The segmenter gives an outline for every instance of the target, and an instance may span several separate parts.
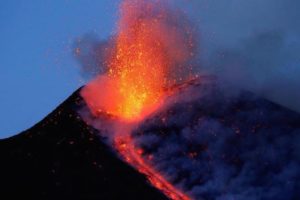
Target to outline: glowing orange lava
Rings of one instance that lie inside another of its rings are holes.
[[[190,72],[190,67],[181,65],[193,56],[193,44],[191,31],[186,24],[181,24],[182,16],[178,13],[170,10],[162,0],[123,0],[120,6],[120,14],[119,18],[117,32],[111,43],[106,49],[108,54],[105,64],[107,68],[107,74],[98,76],[85,87],[83,89],[81,93],[87,104],[94,115],[105,113],[117,117],[121,122],[112,137],[113,145],[124,160],[130,164],[142,173],[146,175],[150,183],[160,190],[171,199],[176,200],[188,200],[190,198],[172,185],[157,171],[142,158],[142,149],[136,148],[130,136],[130,129],[126,129],[126,124],[136,124],[141,121],[148,115],[156,110],[163,103],[165,88],[187,77],[188,73],[182,73],[186,71]]]

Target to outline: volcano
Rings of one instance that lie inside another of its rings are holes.
[[[218,82],[208,77],[201,77],[173,87],[172,93],[165,101],[165,105],[149,116],[132,131],[131,136],[134,145],[140,149],[139,156],[162,177],[191,199],[269,199],[276,200],[286,199],[293,200],[300,199],[300,170],[300,115],[295,112],[245,91],[228,95],[227,90],[220,87]],[[89,113],[87,106],[81,97],[79,89],[43,120],[31,128],[13,137],[0,141],[0,157],[1,197],[7,197],[13,199],[20,197],[27,199],[149,199],[153,200],[166,199],[185,199],[178,196],[160,191],[159,183],[153,187],[152,177],[143,170],[132,167],[109,146],[99,127],[100,119],[105,121],[115,120],[109,116],[96,117]]]

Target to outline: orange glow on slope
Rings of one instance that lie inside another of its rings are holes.
[[[179,13],[169,10],[162,0],[123,0],[120,6],[120,16],[117,26],[117,34],[112,40],[110,45],[106,48],[107,58],[104,63],[107,68],[107,74],[99,76],[84,87],[81,93],[92,113],[96,116],[102,113],[108,114],[117,118],[122,123],[115,125],[115,132],[112,136],[113,145],[124,160],[134,167],[140,172],[146,175],[149,181],[152,185],[160,190],[171,199],[176,200],[188,200],[190,198],[172,185],[163,176],[144,160],[142,156],[143,150],[135,147],[130,135],[132,124],[137,124],[163,104],[166,88],[171,85],[179,81],[186,79],[190,74],[185,72],[191,72],[190,68],[181,64],[188,60],[194,55],[193,50],[193,45],[192,37],[190,27],[177,23],[183,19]]]

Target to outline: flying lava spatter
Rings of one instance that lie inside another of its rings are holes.
[[[176,200],[186,200],[190,199],[187,195],[183,193],[169,182],[163,176],[144,160],[141,154],[142,150],[136,147],[130,136],[131,131],[128,124],[137,124],[150,114],[163,105],[166,88],[171,85],[189,78],[192,74],[192,68],[185,63],[194,56],[194,44],[192,32],[188,22],[182,13],[174,9],[169,8],[169,5],[161,0],[123,0],[120,5],[120,13],[116,33],[111,42],[106,48],[108,56],[104,62],[107,68],[107,73],[100,75],[83,88],[81,93],[92,113],[96,116],[104,113],[115,117],[122,121],[114,131],[112,141],[115,148],[122,158],[142,173],[146,175],[149,181],[152,185],[160,190],[171,199]]]

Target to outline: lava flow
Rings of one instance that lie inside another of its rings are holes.
[[[125,137],[116,137],[115,141],[115,145],[114,145],[119,153],[121,154],[125,161],[129,163],[137,169],[140,173],[145,174],[149,181],[152,185],[160,190],[167,196],[171,199],[174,200],[189,200],[190,198],[189,196],[183,193],[183,192],[176,188],[161,175],[158,171],[153,168],[142,158],[143,150],[135,147],[135,146],[132,140],[129,136]]]
[[[137,124],[163,105],[165,94],[165,89],[171,85],[191,77],[191,68],[186,64],[194,55],[194,45],[191,28],[183,13],[170,8],[168,4],[159,0],[123,0],[120,5],[120,14],[118,22],[116,34],[111,40],[110,44],[105,48],[106,52],[106,59],[103,64],[107,67],[107,73],[103,75],[99,75],[84,88],[81,93],[93,115],[97,116],[104,113],[116,117],[121,123],[117,125],[112,136],[112,144],[123,159],[142,173],[146,175],[150,183],[161,191],[171,199],[176,200],[186,200],[190,198],[170,183],[157,171],[142,158],[141,149],[136,148],[130,136],[131,130],[125,127],[132,127],[132,124]]]

